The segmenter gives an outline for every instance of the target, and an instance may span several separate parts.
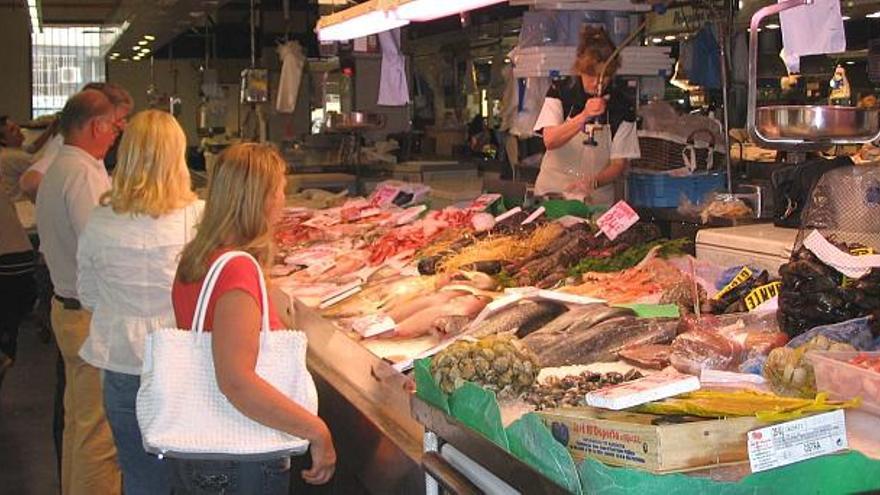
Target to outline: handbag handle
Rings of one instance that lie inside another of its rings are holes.
[[[201,288],[193,319],[193,330],[197,336],[203,334],[207,312],[207,308],[215,286],[225,265],[234,258],[241,256],[251,260],[257,269],[262,306],[261,315],[261,334],[265,337],[269,329],[269,314],[267,289],[260,265],[249,253],[242,251],[230,251],[220,256],[209,269]]]

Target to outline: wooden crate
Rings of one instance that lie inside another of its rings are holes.
[[[587,407],[554,409],[538,412],[557,440],[566,445],[576,462],[591,458],[610,465],[641,468],[656,473],[666,473],[688,471],[748,461],[747,442],[747,432],[767,425],[752,417],[718,419],[667,417],[653,415],[611,411]]]

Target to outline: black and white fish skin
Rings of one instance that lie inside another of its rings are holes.
[[[503,333],[515,333],[517,337],[523,337],[540,328],[567,310],[564,305],[548,301],[524,301],[504,308],[463,334],[477,339],[492,335]]]

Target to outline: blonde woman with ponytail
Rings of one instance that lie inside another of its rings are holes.
[[[268,270],[272,257],[272,225],[277,221],[283,207],[286,163],[272,147],[258,144],[239,144],[226,149],[217,160],[209,185],[205,210],[195,238],[183,249],[172,294],[178,329],[191,329],[198,296],[208,269],[219,256],[230,250],[246,251]],[[310,441],[312,467],[300,474],[310,484],[325,484],[334,474],[336,456],[330,432],[325,423],[280,392],[255,373],[255,366],[258,355],[262,309],[260,300],[259,273],[251,261],[242,256],[233,259],[223,268],[208,304],[204,330],[213,332],[212,343],[216,379],[221,392],[243,414],[260,423]],[[171,459],[175,493],[288,494],[290,459],[285,457],[267,461],[218,461],[207,459]],[[270,298],[268,309],[271,329],[284,329]]]
[[[619,65],[619,58],[611,59],[615,46],[603,28],[585,25],[581,32],[577,55],[572,68],[574,75],[554,80],[546,95],[541,111],[534,127],[535,132],[542,135],[546,150],[535,186],[535,193],[544,196],[558,195],[581,198],[593,204],[612,204],[615,200],[614,183],[622,176],[628,165],[628,160],[640,157],[636,126],[635,103],[610,84]],[[596,123],[592,142],[584,131],[589,123]],[[599,83],[604,70],[604,79]]]
[[[122,136],[111,190],[104,194],[98,207],[93,211],[79,240],[77,258],[78,273],[77,284],[79,298],[83,306],[92,311],[89,335],[79,351],[80,358],[102,371],[104,409],[110,424],[123,477],[123,490],[126,495],[170,493],[170,472],[167,462],[145,453],[135,413],[136,396],[139,388],[146,333],[174,324],[174,314],[169,296],[179,256],[184,245],[193,237],[203,204],[191,190],[190,177],[185,160],[186,140],[183,130],[172,115],[158,110],[149,110],[136,114]]]

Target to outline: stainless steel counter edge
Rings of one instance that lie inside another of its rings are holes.
[[[346,457],[356,465],[354,471],[360,482],[369,490],[376,493],[412,493],[417,488],[424,492],[424,479],[421,467],[424,428],[410,414],[410,398],[414,385],[411,380],[377,357],[317,313],[280,289],[272,289],[272,299],[284,322],[291,328],[304,330],[309,338],[308,365],[319,387],[320,414],[331,427],[341,463],[346,462]],[[321,391],[325,383],[331,390]]]

